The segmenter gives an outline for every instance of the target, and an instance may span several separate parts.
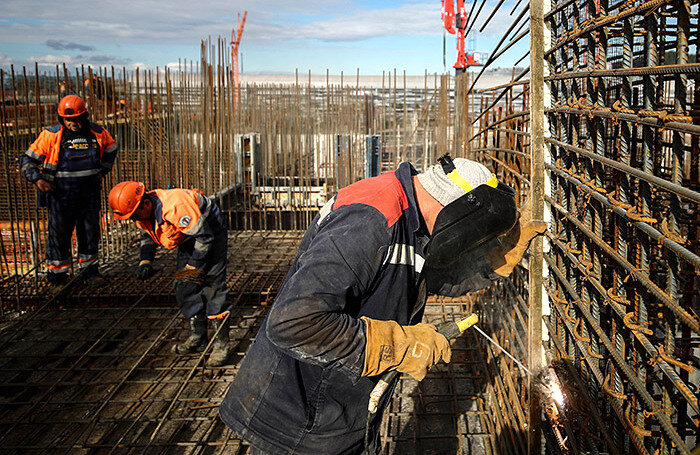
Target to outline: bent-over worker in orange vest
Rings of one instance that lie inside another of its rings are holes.
[[[191,333],[187,340],[173,347],[174,352],[181,354],[200,352],[208,345],[207,319],[212,320],[216,335],[208,362],[208,366],[221,366],[229,355],[229,337],[228,316],[230,309],[226,281],[227,247],[227,222],[216,203],[196,190],[178,189],[146,191],[144,183],[127,181],[118,184],[111,190],[108,199],[116,220],[132,219],[143,231],[140,249],[140,262],[135,273],[138,279],[149,279],[155,272],[152,266],[157,245],[161,245],[169,249],[178,248],[177,267],[174,282],[176,298],[184,317],[189,318]]]
[[[117,144],[107,130],[89,121],[87,108],[83,100],[75,95],[68,95],[61,99],[58,106],[59,124],[43,131],[19,159],[20,170],[26,179],[37,186],[39,193],[39,205],[48,207],[48,236],[46,248],[47,262],[47,279],[50,284],[63,285],[67,280],[67,274],[71,265],[71,246],[72,234],[75,229],[78,247],[78,263],[83,280],[96,284],[103,282],[98,267],[98,249],[100,237],[99,214],[102,177],[111,171],[118,151]]]

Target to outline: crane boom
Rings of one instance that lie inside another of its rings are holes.
[[[240,12],[238,15],[238,23],[239,23],[237,32],[234,39],[233,29],[232,31],[232,53],[238,54],[239,47],[247,16],[247,11],[245,11],[241,20]]]
[[[247,16],[247,11],[244,11],[242,18],[239,12],[238,17],[238,28],[235,32],[232,28],[231,37],[231,66],[233,90],[233,97],[234,107],[235,109],[239,96],[239,88],[240,84],[239,75],[239,64],[238,57],[240,44]]]

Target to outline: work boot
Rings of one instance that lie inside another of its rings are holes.
[[[105,278],[100,274],[96,275],[92,275],[88,277],[82,277],[83,282],[86,286],[99,287],[103,286],[106,282]]]
[[[212,319],[213,325],[214,333],[221,327],[213,342],[212,351],[207,362],[207,366],[216,367],[223,365],[226,361],[230,353],[229,323],[227,318],[222,319]]]
[[[102,286],[106,283],[105,279],[101,274],[97,265],[91,265],[83,270],[81,273],[81,279],[84,285],[97,287]]]
[[[47,272],[47,282],[49,285],[57,287],[65,285],[67,282],[67,273],[55,273]]]
[[[197,314],[189,319],[190,335],[184,342],[173,346],[173,352],[180,354],[187,354],[199,352],[202,352],[208,343],[207,330],[207,317],[203,314]]]

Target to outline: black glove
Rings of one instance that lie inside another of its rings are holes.
[[[135,271],[134,274],[136,278],[141,280],[145,280],[153,276],[157,272],[150,263],[145,263],[138,266]]]

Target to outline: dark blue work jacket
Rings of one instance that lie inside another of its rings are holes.
[[[361,453],[369,395],[379,377],[361,377],[366,339],[363,316],[383,320],[394,320],[403,325],[420,322],[426,300],[416,303],[419,277],[423,261],[423,249],[428,239],[416,205],[412,177],[416,172],[409,163],[403,163],[396,171],[358,182],[343,189],[327,203],[313,221],[301,242],[298,253],[271,309],[220,407],[220,415],[224,422],[240,436],[262,450],[274,454],[310,453],[319,454]]]
[[[40,193],[40,205],[45,205],[47,199],[81,208],[87,204],[96,206],[99,211],[99,195],[101,187],[101,177],[109,173],[113,166],[118,150],[117,144],[107,130],[91,122],[87,127],[75,133],[59,125],[43,130],[25,153],[19,157],[20,170],[28,181],[34,183],[40,179],[55,183],[55,188],[47,194]],[[93,202],[97,198],[97,205]]]

